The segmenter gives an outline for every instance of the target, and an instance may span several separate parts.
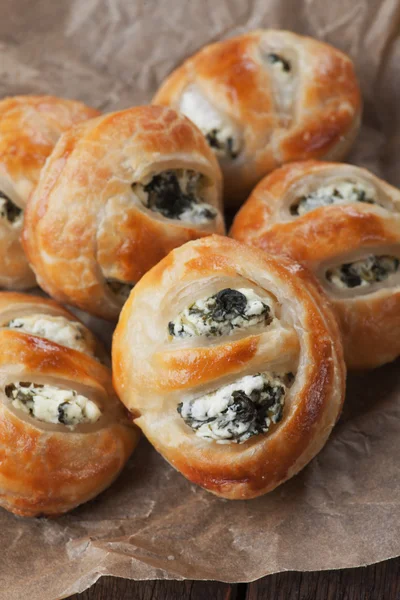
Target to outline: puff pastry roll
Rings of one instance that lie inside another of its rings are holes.
[[[328,303],[320,293],[311,274],[300,266],[285,259],[279,260],[225,237],[211,236],[185,245],[170,254],[141,279],[123,308],[113,341],[113,375],[115,389],[141,429],[159,452],[191,481],[222,497],[233,499],[252,498],[272,490],[302,469],[324,445],[338,417],[343,402],[345,374],[339,330]]]
[[[318,158],[341,160],[347,153],[358,131],[361,111],[361,96],[353,65],[349,57],[328,44],[289,32],[276,30],[257,30],[235,38],[209,45],[187,60],[166,79],[153,99],[154,103],[173,107],[189,117],[202,131],[219,159],[224,175],[225,202],[236,206],[243,202],[255,184],[265,175],[283,163],[301,159]]]
[[[173,248],[189,240],[224,230],[221,201],[221,174],[216,160],[200,131],[187,119],[167,107],[141,106],[101,117],[74,128],[62,136],[42,172],[41,178],[28,206],[23,237],[25,249],[41,287],[57,300],[77,306],[88,312],[107,319],[116,319],[132,287],[144,274]]]
[[[0,506],[20,516],[57,516],[94,497],[110,485],[120,472],[137,443],[139,436],[138,430],[127,421],[124,408],[113,392],[110,371],[93,356],[102,356],[102,348],[83,324],[73,315],[52,301],[22,294],[2,292],[0,298]]]
[[[314,272],[332,302],[341,326],[347,365],[352,369],[373,368],[395,359],[400,352],[400,191],[363,169],[352,165],[307,161],[282,167],[262,180],[237,215],[231,233],[234,238],[268,251],[287,255],[301,262]]]
[[[10,289],[24,289],[35,286],[35,278],[29,266],[21,245],[20,238],[23,221],[23,212],[28,198],[37,183],[41,169],[60,135],[73,125],[98,115],[97,111],[79,102],[48,96],[21,96],[7,98],[0,101],[0,275],[0,287]]]

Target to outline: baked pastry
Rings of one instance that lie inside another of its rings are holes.
[[[324,445],[339,414],[344,396],[345,372],[339,331],[329,305],[307,270],[285,259],[279,260],[222,236],[210,236],[176,249],[141,279],[123,308],[113,341],[112,357],[114,386],[122,401],[131,412],[134,420],[158,451],[187,478],[219,496],[232,499],[252,498],[272,490],[302,469]]]
[[[167,78],[154,97],[153,103],[170,106],[188,116],[203,132],[219,159],[224,175],[225,202],[234,206],[242,203],[256,183],[265,175],[283,163],[301,159],[318,158],[341,160],[348,152],[358,131],[361,112],[361,97],[353,65],[349,57],[328,44],[287,31],[271,30],[259,30],[207,46],[186,61]]]
[[[104,347],[86,326],[72,313],[51,299],[15,292],[0,292],[0,329],[11,329],[48,340],[98,359],[102,363],[109,364],[109,360]]]
[[[230,234],[238,240],[257,246],[269,252],[284,254],[301,262],[314,272],[331,301],[341,325],[347,367],[359,369],[376,367],[393,360],[400,354],[400,191],[363,169],[351,165],[308,161],[284,166],[262,180],[255,189],[236,217]]]
[[[104,116],[72,129],[62,136],[42,172],[41,179],[28,205],[23,236],[25,250],[41,287],[57,300],[75,305],[90,313],[109,319],[116,319],[132,287],[141,276],[173,248],[189,240],[224,230],[221,202],[221,176],[217,161],[199,130],[186,118],[167,108],[151,106],[140,106]]]
[[[0,101],[0,284],[0,288],[15,289],[24,289],[35,286],[35,278],[28,264],[21,245],[20,238],[23,221],[23,211],[29,196],[38,181],[40,172],[58,137],[71,126],[98,115],[97,111],[79,102],[48,96],[20,96],[6,98]]]
[[[110,370],[93,357],[97,349],[102,350],[90,332],[70,313],[49,300],[16,293],[2,292],[0,296],[0,382],[2,397],[0,407],[0,506],[20,516],[57,516],[94,497],[110,485],[122,469],[138,440],[138,430],[127,421],[124,409],[116,397],[112,387]]]

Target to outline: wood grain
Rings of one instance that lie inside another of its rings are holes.
[[[239,584],[233,585],[215,582],[186,581],[182,582],[172,581],[152,581],[138,582],[108,577],[101,578],[93,587],[81,594],[73,595],[67,600],[400,600],[400,558],[398,558],[364,568],[305,573],[288,572],[270,576],[250,584]]]
[[[83,593],[72,596],[68,600],[183,600],[240,600],[237,596],[237,589],[239,586],[215,582],[187,581],[182,582],[174,581],[155,581],[137,582],[109,577],[105,577],[100,580],[91,588]]]
[[[400,559],[395,559],[364,568],[305,573],[282,573],[268,577],[248,585],[246,600],[400,600]]]

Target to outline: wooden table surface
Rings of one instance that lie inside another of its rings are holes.
[[[195,582],[155,581],[137,582],[107,577],[102,578],[91,588],[82,594],[71,596],[69,600],[400,600],[400,558],[363,568],[320,572],[303,573],[289,572],[268,576],[254,583],[233,585],[214,582]]]

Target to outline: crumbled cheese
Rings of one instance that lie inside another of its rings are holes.
[[[28,316],[15,318],[4,326],[13,329],[17,329],[22,332],[27,333],[44,338],[70,348],[86,353],[92,354],[89,350],[86,328],[80,323],[75,321],[71,321],[64,317],[55,317],[50,315],[38,314],[34,314]]]
[[[22,411],[43,422],[58,424],[63,424],[72,428],[78,424],[89,423],[94,423],[101,417],[101,411],[97,405],[86,397],[73,390],[63,389],[49,385],[42,385],[31,383],[17,383],[6,386],[5,393],[12,401],[12,405],[17,409]]]
[[[233,383],[222,387],[204,396],[180,403],[177,410],[187,425],[191,427],[199,437],[209,440],[214,440],[218,443],[243,443],[251,437],[268,431],[272,423],[278,423],[282,418],[286,389],[282,379],[274,375],[264,373],[245,376]],[[291,381],[289,376],[287,382]]]
[[[136,183],[132,185],[133,191],[146,208],[159,213],[167,218],[190,222],[196,224],[206,224],[217,217],[217,210],[212,206],[201,199],[201,188],[204,180],[204,176],[192,170],[178,169],[164,171],[154,175],[146,184]]]
[[[274,52],[267,53],[267,59],[270,72],[272,76],[272,80],[274,91],[276,98],[276,109],[282,120],[282,125],[286,127],[290,125],[291,121],[291,114],[295,84],[295,78],[293,77],[292,66],[289,60],[288,60],[283,56]]]
[[[185,90],[181,97],[179,110],[193,122],[202,132],[205,136],[210,146],[219,157],[232,159],[236,158],[241,149],[241,145],[240,138],[236,129],[227,117],[222,115],[197,88],[192,86]]]
[[[16,228],[20,227],[22,223],[23,217],[23,213],[22,209],[17,206],[7,195],[0,191],[0,219],[8,221],[9,224]]]
[[[346,263],[328,270],[326,274],[327,279],[335,286],[342,289],[368,286],[374,283],[382,281],[386,279],[393,273],[397,272],[399,268],[400,262],[398,258],[384,255],[380,256],[371,255],[367,257],[351,263]]]
[[[272,52],[267,55],[268,62],[275,71],[277,73],[281,75],[286,77],[290,75],[291,69],[291,65],[289,61],[282,56],[276,53]]]
[[[323,206],[335,204],[346,204],[358,202],[362,202],[372,204],[376,204],[376,191],[370,184],[343,180],[335,183],[319,187],[314,191],[307,195],[300,198],[296,203],[291,206],[291,213],[294,215],[302,215]]]
[[[207,336],[216,336],[229,335],[236,330],[263,324],[268,325],[272,320],[271,307],[266,303],[266,299],[261,297],[250,288],[231,289],[227,288],[210,297],[206,297],[198,300],[179,314],[168,326],[170,335],[176,337]]]

